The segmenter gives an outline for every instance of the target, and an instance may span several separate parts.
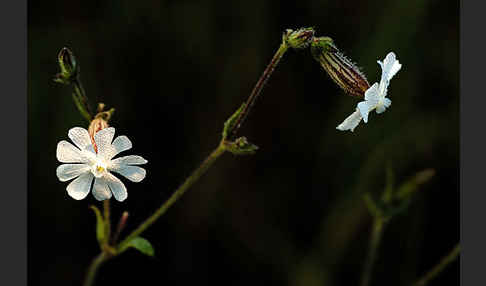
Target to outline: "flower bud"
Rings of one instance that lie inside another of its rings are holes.
[[[301,29],[294,31],[290,29],[288,29],[284,32],[283,36],[283,40],[288,46],[293,48],[296,49],[300,49],[307,48],[310,44],[311,43],[314,36],[315,31],[311,28],[301,28]]]
[[[89,126],[88,130],[89,136],[90,134],[91,141],[96,152],[98,151],[97,148],[94,138],[95,133],[105,128],[109,127],[108,122],[101,116],[97,116],[96,118],[92,120]]]
[[[78,71],[78,67],[75,58],[73,54],[68,48],[64,47],[58,54],[58,63],[60,67],[61,72],[56,75],[54,81],[65,84],[68,84],[72,82],[72,80],[76,78]]]
[[[358,67],[341,53],[334,44],[332,39],[328,37],[321,37],[317,38],[313,38],[311,45],[311,52],[313,56],[321,65],[331,78],[337,84],[347,93],[353,96],[363,97],[365,92],[370,86],[364,74],[360,71]]]

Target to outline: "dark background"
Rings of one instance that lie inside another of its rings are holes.
[[[451,1],[299,1],[294,2],[256,1],[29,1],[28,62],[28,204],[28,277],[30,285],[80,285],[91,259],[99,252],[95,236],[95,218],[88,205],[102,205],[90,195],[82,202],[71,199],[55,175],[57,142],[67,138],[67,131],[74,126],[88,127],[71,100],[71,88],[53,83],[52,78],[59,71],[56,61],[57,52],[65,45],[72,49],[81,65],[81,77],[93,106],[100,101],[117,109],[111,125],[130,138],[134,146],[127,154],[141,155],[149,160],[146,180],[136,184],[124,179],[130,197],[123,203],[112,201],[113,220],[126,210],[130,213],[126,234],[156,209],[185,178],[218,144],[223,123],[246,98],[280,43],[284,29],[314,26],[318,36],[331,36],[341,50],[361,67],[371,83],[379,80],[381,71],[376,61],[393,50],[404,67],[391,82],[388,93],[393,105],[382,115],[371,114],[368,124],[360,124],[353,133],[334,129],[354,110],[358,100],[345,95],[330,79],[308,51],[289,51],[279,65],[240,132],[261,148],[255,156],[241,157],[225,154],[186,195],[143,235],[152,242],[156,252],[154,259],[131,250],[101,267],[97,285],[212,285],[217,284],[244,285],[262,283],[277,285],[357,285],[366,253],[371,220],[362,199],[364,192],[381,193],[385,183],[385,167],[391,163],[397,185],[424,168],[435,168],[436,176],[422,187],[408,211],[392,220],[384,235],[371,285],[408,285],[428,270],[459,241],[459,3]],[[429,285],[459,285],[459,265],[457,261]]]

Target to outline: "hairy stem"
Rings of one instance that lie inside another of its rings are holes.
[[[383,219],[379,217],[375,217],[374,220],[373,225],[370,236],[370,241],[368,254],[365,262],[362,275],[361,286],[368,286],[370,282],[374,264],[376,259],[376,255],[381,241],[384,229],[385,223]]]
[[[432,268],[432,269],[416,282],[412,285],[415,286],[423,286],[428,284],[428,282],[437,276],[451,263],[459,256],[460,252],[460,244],[457,244],[446,256],[441,259],[437,265]]]
[[[121,242],[118,245],[117,249],[122,251],[125,249],[125,245],[129,243],[133,239],[138,236],[150,226],[171,207],[174,203],[178,201],[183,194],[194,184],[225,151],[224,141],[222,141],[219,145],[201,164],[184,182],[171,196],[168,200],[163,203],[152,215],[141,224]]]
[[[88,270],[83,286],[89,286],[93,285],[96,274],[99,268],[108,258],[107,253],[103,252],[94,258],[88,269]]]
[[[271,61],[266,68],[254,87],[249,97],[246,102],[246,104],[243,110],[240,114],[235,123],[235,127],[232,131],[232,136],[235,136],[241,125],[243,123],[254,104],[256,100],[260,94],[268,79],[271,75],[288,48],[287,44],[283,41],[282,43],[274,55]]]

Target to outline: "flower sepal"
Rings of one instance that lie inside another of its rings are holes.
[[[303,49],[309,47],[314,37],[315,32],[313,28],[303,28],[296,30],[288,29],[284,32],[283,37],[283,42],[290,47],[294,49]]]
[[[92,205],[91,204],[90,209],[92,209],[95,214],[96,218],[96,236],[101,250],[103,249],[103,245],[106,243],[105,230],[105,223],[100,211],[96,206]]]
[[[225,149],[235,155],[252,155],[256,153],[256,149],[257,151],[259,147],[247,141],[246,137],[240,137],[233,141],[225,141],[224,143]]]

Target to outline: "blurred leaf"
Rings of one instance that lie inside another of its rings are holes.
[[[124,245],[124,247],[120,249],[120,253],[126,250],[127,248],[132,247],[138,250],[142,253],[149,256],[154,256],[154,250],[150,242],[147,240],[141,237],[136,237],[128,243]]]
[[[97,224],[96,229],[96,233],[97,239],[100,245],[101,248],[105,241],[104,222],[104,221],[100,211],[96,206],[92,205],[90,207],[94,212],[96,216]]]
[[[433,169],[426,169],[424,170],[419,172],[414,176],[399,187],[395,195],[395,198],[400,201],[408,199],[418,190],[419,186],[429,181],[435,174],[435,170]]]

